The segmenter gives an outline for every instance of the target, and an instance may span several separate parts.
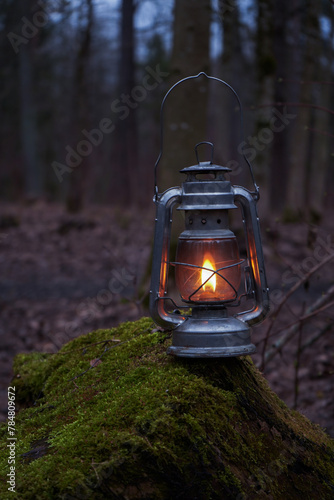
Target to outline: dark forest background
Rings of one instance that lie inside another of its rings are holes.
[[[179,168],[195,161],[193,146],[200,140],[213,140],[215,144],[215,162],[233,165],[233,183],[248,183],[248,177],[239,152],[244,152],[253,163],[257,181],[261,188],[263,210],[289,219],[316,220],[333,207],[333,136],[334,6],[332,0],[256,0],[242,1],[178,0],[174,1],[132,0],[115,1],[99,0],[2,0],[0,7],[1,51],[0,195],[2,199],[13,201],[39,198],[66,203],[69,210],[79,210],[85,204],[93,202],[125,206],[151,203],[153,186],[153,166],[159,150],[159,108],[162,97],[171,85],[180,78],[203,71],[227,81],[239,93],[245,108],[245,142],[240,139],[238,109],[232,95],[217,85],[203,81],[184,85],[170,102],[166,117],[165,165],[161,165],[162,188],[178,181],[175,174]]]

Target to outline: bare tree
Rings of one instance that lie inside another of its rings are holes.
[[[273,12],[275,29],[273,31],[273,54],[275,58],[276,66],[274,88],[273,102],[278,103],[283,103],[287,101],[289,92],[293,91],[293,85],[284,83],[293,69],[298,63],[299,42],[295,39],[299,36],[300,30],[300,23],[299,16],[293,13],[289,20],[289,9],[295,10],[294,7],[298,0],[284,0],[280,2],[274,2]],[[289,138],[291,132],[290,128],[284,126],[284,124],[280,124],[278,131],[274,133],[271,149],[268,195],[269,197],[268,206],[272,213],[282,213],[285,206],[288,177]],[[287,107],[283,104],[275,104],[275,108],[283,116]],[[292,42],[288,43],[289,37]]]
[[[246,89],[248,95],[252,93],[253,87],[250,88],[249,80],[244,86],[244,75],[246,71],[249,71],[243,49],[242,34],[242,25],[240,17],[240,10],[239,5],[235,2],[220,0],[218,4],[219,9],[218,14],[222,27],[223,45],[223,49],[221,61],[221,78],[234,88],[238,93],[244,97]],[[229,165],[233,165],[232,161],[240,164],[241,159],[238,150],[240,143],[240,132],[244,133],[244,131],[240,131],[240,111],[237,105],[237,102],[229,90],[220,86],[212,85],[210,93],[211,104],[210,106],[212,117],[210,120],[214,127],[213,135],[215,138],[215,151],[217,151],[220,162]],[[239,179],[245,181],[248,179],[247,170],[237,168],[240,172]],[[217,113],[217,101],[219,104],[219,113]],[[217,138],[217,130],[219,135]]]
[[[328,178],[329,167],[331,162],[331,143],[332,145],[330,114],[323,109],[319,109],[314,111],[313,128],[313,145],[309,177],[308,190],[307,195],[309,216],[311,221],[315,221],[321,218],[324,207],[325,200],[328,196],[328,188],[325,183]],[[315,76],[319,82],[318,84],[313,84],[313,102],[323,108],[331,108],[333,86],[329,84],[332,78],[332,71],[334,59],[334,50],[332,41],[334,40],[334,9],[332,8],[328,13],[328,20],[330,24],[330,35],[328,40],[318,38],[318,56],[315,61]]]
[[[255,136],[261,139],[261,132],[269,127],[272,112],[270,107],[261,107],[262,105],[273,101],[274,96],[275,80],[276,60],[274,54],[274,2],[271,0],[257,0],[256,4],[257,10],[256,56],[257,74],[257,97],[256,101],[260,108],[257,115],[257,119],[255,129]],[[269,178],[271,154],[271,146],[262,143],[257,149],[256,164],[256,173],[258,180],[262,185],[269,186]],[[265,199],[265,205],[268,206],[268,199]]]
[[[289,180],[287,188],[287,210],[293,216],[302,217],[306,207],[307,201],[307,193],[308,173],[310,168],[312,147],[312,137],[310,132],[306,129],[311,126],[313,118],[312,108],[306,105],[312,103],[312,86],[301,84],[300,87],[299,100],[304,106],[299,108],[293,131],[293,140],[289,173]],[[302,38],[304,38],[300,60],[300,72],[298,75],[301,82],[308,82],[318,78],[315,73],[318,68],[319,50],[319,11],[321,4],[321,0],[312,1],[308,0],[305,9],[301,11],[302,21],[301,27],[304,27],[305,33],[299,32],[299,42],[302,43]]]
[[[22,160],[24,176],[24,192],[27,197],[37,197],[41,195],[43,191],[43,182],[40,161],[37,152],[37,135],[36,112],[36,105],[34,97],[34,85],[35,81],[34,68],[34,58],[36,45],[39,37],[35,36],[27,43],[20,45],[18,53],[19,63],[19,91],[20,113],[20,126],[21,148]],[[18,4],[18,11],[22,16],[31,15],[36,5],[35,0],[25,1],[21,0]]]
[[[166,103],[164,155],[159,177],[162,181],[163,187],[167,187],[172,185],[179,169],[195,162],[194,148],[195,144],[206,139],[207,123],[208,81],[202,77],[198,80],[192,80],[179,86],[168,99]],[[209,43],[211,8],[209,0],[179,0],[175,3],[174,12],[173,45],[170,68],[171,72],[170,80],[171,84],[182,78],[204,71],[208,72],[210,67],[209,52]]]
[[[87,77],[87,71],[89,67],[89,62],[93,22],[93,0],[85,0],[85,3],[81,6],[86,12],[86,20],[83,28],[79,29],[78,38],[79,36],[78,51],[76,55],[72,103],[72,126],[74,131],[74,144],[78,144],[80,136],[79,133],[85,127],[87,118],[87,104],[88,100]],[[81,209],[84,201],[85,186],[87,181],[88,169],[90,161],[88,154],[87,158],[83,158],[82,161],[76,170],[72,171],[70,178],[69,190],[67,200],[67,208],[71,211],[77,211]]]
[[[118,120],[116,124],[116,134],[114,164],[114,188],[113,195],[120,203],[129,203],[135,200],[137,191],[138,171],[139,166],[138,161],[138,136],[136,118],[136,109],[130,106],[126,118]],[[118,71],[119,75],[118,90],[122,100],[132,102],[131,97],[131,93],[135,85],[135,55],[134,24],[135,4],[134,0],[122,0],[121,15],[121,26],[120,35],[121,41]]]

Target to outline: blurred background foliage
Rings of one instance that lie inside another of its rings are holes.
[[[3,0],[0,4],[0,85],[1,107],[0,136],[0,195],[3,200],[14,201],[40,198],[66,203],[68,210],[77,211],[89,202],[135,207],[151,203],[153,190],[153,167],[160,148],[159,111],[162,98],[171,85],[181,78],[203,71],[226,81],[238,92],[244,105],[245,137],[240,139],[239,110],[233,96],[228,90],[202,78],[180,86],[170,98],[165,115],[164,157],[159,169],[159,189],[179,183],[178,169],[195,162],[194,145],[201,140],[213,140],[215,147],[215,163],[232,165],[231,181],[251,186],[246,166],[240,153],[245,153],[254,165],[257,181],[261,188],[263,214],[273,213],[287,220],[319,221],[325,210],[333,208],[333,142],[334,4],[332,0],[227,0]]]

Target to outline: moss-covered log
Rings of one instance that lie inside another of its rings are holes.
[[[7,425],[0,428],[1,465],[0,499],[151,499],[284,499],[332,499],[334,495],[334,446],[330,438],[317,426],[298,413],[290,410],[270,389],[263,377],[254,366],[250,358],[212,359],[176,359],[165,354],[171,336],[156,329],[148,318],[134,323],[126,323],[113,330],[99,330],[71,341],[56,354],[20,354],[14,361],[15,376],[12,385],[16,387],[16,403],[22,406],[16,417],[16,434],[15,493],[8,491],[9,454]]]

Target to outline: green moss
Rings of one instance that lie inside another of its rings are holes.
[[[16,374],[15,382],[16,390],[16,404],[25,404],[26,402],[33,401],[41,396],[45,380],[47,379],[51,372],[50,364],[46,362],[51,356],[47,354],[37,353],[33,353],[29,354],[21,354],[17,355],[14,361],[13,369]]]
[[[296,412],[289,410],[270,389],[266,381],[254,366],[250,358],[236,358],[212,360],[176,359],[165,354],[170,341],[169,335],[156,329],[149,318],[133,323],[125,323],[112,330],[100,330],[78,338],[65,345],[56,355],[36,354],[16,356],[14,366],[15,376],[13,381],[21,405],[26,406],[16,416],[16,494],[7,491],[6,478],[8,471],[7,426],[0,427],[0,444],[1,498],[37,499],[64,498],[166,499],[176,497],[183,499],[260,498],[310,498],[315,488],[322,499],[332,498],[334,485],[333,443],[323,431]]]

